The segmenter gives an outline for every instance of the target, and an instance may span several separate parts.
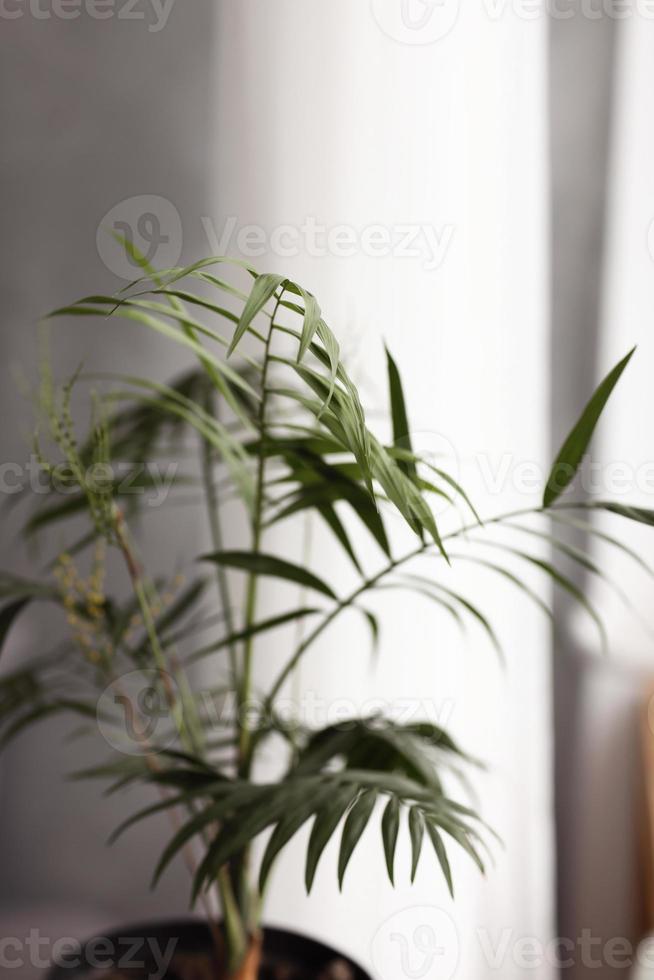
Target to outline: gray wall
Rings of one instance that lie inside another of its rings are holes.
[[[0,33],[0,127],[4,136],[0,180],[2,227],[0,294],[2,298],[0,416],[0,459],[23,462],[29,450],[30,410],[13,381],[13,369],[24,365],[33,376],[35,326],[39,315],[88,291],[112,291],[125,284],[103,265],[96,248],[96,230],[105,213],[118,202],[133,195],[162,194],[183,214],[183,256],[196,256],[203,246],[200,216],[206,210],[211,116],[209,109],[213,6],[211,0],[193,0],[191,17],[186,3],[176,2],[163,29],[155,31],[151,9],[148,22],[113,18],[100,22],[83,13],[77,20],[37,20],[26,11],[21,18],[2,22]],[[98,808],[98,787],[74,783],[64,798],[55,791],[62,775],[89,762],[85,748],[61,743],[61,737],[71,726],[52,725],[22,737],[3,760],[0,781],[0,903],[55,903],[64,895],[85,905],[102,907],[106,894],[124,894],[120,908],[107,913],[126,918],[187,909],[187,882],[173,871],[163,891],[152,897],[148,889],[152,860],[165,827],[151,827],[122,846],[121,858],[107,850],[98,861],[98,844],[106,839],[117,815],[113,804]],[[53,347],[58,365],[69,373],[82,360],[86,366],[133,370],[146,366],[165,376],[175,370],[177,355],[153,351],[148,336],[138,328],[110,326],[70,325],[59,327]],[[201,533],[189,516],[180,516],[174,527],[159,528],[156,552],[160,565],[173,560],[181,537]],[[40,650],[53,639],[44,621],[40,626],[31,619],[16,635],[13,661]],[[18,570],[30,567],[16,541],[16,521],[2,520],[2,566]]]

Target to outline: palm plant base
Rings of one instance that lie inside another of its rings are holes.
[[[189,920],[178,922],[125,928],[109,937],[109,946],[125,952],[125,937],[137,937],[143,950],[152,948],[167,949],[171,940],[176,940],[175,952],[163,977],[154,962],[138,968],[129,968],[117,958],[114,970],[111,966],[96,971],[84,964],[75,969],[62,966],[52,968],[46,980],[151,980],[156,976],[158,980],[221,980],[230,976],[229,971],[216,962],[215,948],[209,928],[200,921]],[[371,980],[362,968],[330,947],[297,934],[277,929],[264,929],[260,948],[254,945],[239,971],[233,976],[239,980],[352,980]],[[132,959],[145,961],[144,953],[136,953]]]

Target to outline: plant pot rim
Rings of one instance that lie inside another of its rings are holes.
[[[205,919],[192,917],[182,918],[173,917],[156,920],[142,921],[96,933],[81,942],[83,953],[94,940],[102,939],[114,944],[114,949],[119,950],[122,939],[125,950],[127,941],[178,938],[181,950],[200,952],[211,949],[210,931]],[[371,980],[370,975],[348,955],[305,933],[272,926],[262,925],[264,956],[285,958],[292,962],[300,963],[318,972],[331,962],[337,960],[344,962],[352,971],[353,980]],[[44,980],[79,980],[91,967],[85,963],[77,966],[52,965],[44,976]],[[102,978],[102,971],[98,969],[98,977]]]

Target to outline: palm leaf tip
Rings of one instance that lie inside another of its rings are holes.
[[[376,803],[377,793],[373,788],[363,792],[350,811],[344,825],[338,862],[338,876],[339,888],[342,890],[345,873],[353,854],[370,819]]]
[[[385,809],[382,821],[382,834],[385,858],[390,883],[394,885],[394,866],[395,854],[399,830],[400,816],[400,805],[397,797],[391,797]]]
[[[227,352],[228,357],[232,355],[242,338],[249,328],[256,315],[261,311],[269,300],[275,295],[276,291],[285,281],[285,276],[269,273],[257,276],[240,318]]]
[[[390,403],[394,445],[402,448],[411,453],[412,449],[409,429],[409,425],[402,383],[398,367],[387,346],[385,346],[387,365]],[[414,482],[418,476],[415,462],[408,460],[400,460],[398,465]]]
[[[635,346],[609,373],[599,385],[563,445],[552,467],[543,495],[543,508],[549,508],[571,483],[577,472],[607,402],[636,350]]]

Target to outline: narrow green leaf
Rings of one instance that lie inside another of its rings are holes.
[[[465,623],[458,609],[440,596],[436,595],[429,581],[429,586],[399,581],[376,585],[375,587],[377,591],[391,590],[407,590],[413,593],[421,595],[433,602],[448,613],[462,632],[465,632]]]
[[[16,600],[4,606],[0,611],[0,655],[6,640],[15,620],[24,608],[28,605],[31,600],[28,596]]]
[[[298,362],[301,362],[307,351],[320,324],[321,318],[321,312],[320,307],[315,297],[309,292],[299,287],[305,304],[305,308],[302,331],[302,336],[298,356]]]
[[[386,353],[393,436],[393,441],[395,445],[412,453],[412,448],[410,437],[409,426],[401,378],[396,363],[386,346],[385,348]],[[417,475],[416,464],[410,461],[402,460],[398,464],[408,477],[415,482]]]
[[[180,828],[165,848],[153,874],[152,887],[156,886],[164,871],[176,855],[194,836],[221,819],[235,806],[234,793],[227,795],[221,800],[207,807],[204,807]],[[252,792],[248,793],[246,787],[241,787],[242,792],[239,797],[239,802],[244,798],[255,800],[257,794]]]
[[[554,463],[544,491],[543,506],[548,509],[573,480],[604,408],[614,388],[637,348],[633,348],[629,354],[612,369],[596,390],[577,423],[566,439]]]
[[[192,663],[208,655],[259,634],[279,627],[302,618],[319,613],[323,610],[316,608],[306,607],[275,616],[259,622],[246,629],[231,634],[218,642],[210,644],[190,654],[185,663]]]
[[[593,502],[565,505],[561,505],[560,509],[571,509],[598,510],[608,512],[635,522],[644,524],[650,526],[654,526],[654,510],[645,508],[619,504],[611,501],[594,501]]]
[[[400,815],[400,804],[397,797],[392,796],[389,801],[384,811],[382,819],[382,835],[386,864],[389,877],[391,884],[394,884],[394,861],[399,829]]]
[[[336,599],[336,595],[328,585],[312,573],[299,566],[273,556],[264,554],[240,551],[222,551],[202,556],[201,560],[214,562],[223,566],[243,570],[256,575],[278,578],[296,583],[319,592],[332,599]]]
[[[605,628],[600,616],[582,591],[568,578],[564,575],[553,565],[547,561],[516,548],[512,547],[501,542],[477,541],[478,544],[485,544],[512,554],[534,566],[547,574],[555,584],[572,596],[585,610],[592,619],[597,627],[604,652],[608,649],[608,640]]]
[[[285,280],[284,276],[268,273],[257,276],[240,318],[232,340],[227,353],[227,357],[231,355],[256,316],[275,293],[277,289]]]
[[[375,440],[371,438],[373,472],[389,499],[393,503],[415,533],[422,538],[424,531],[431,536],[448,564],[449,560],[432,513],[417,487],[400,468],[397,461]]]
[[[18,735],[33,724],[48,717],[64,713],[80,714],[85,717],[96,719],[96,705],[70,699],[60,699],[52,703],[38,705],[11,724],[0,736],[0,749],[4,748]]]
[[[184,802],[184,794],[174,797],[168,797],[164,800],[151,805],[131,815],[123,821],[111,834],[108,840],[109,846],[114,843],[131,827],[150,816],[163,811]],[[75,779],[92,778],[106,778],[107,772],[100,770],[86,770],[75,774]],[[138,778],[136,775],[129,775],[127,778],[131,780]]]
[[[348,814],[343,830],[338,862],[338,874],[339,888],[342,889],[345,872],[355,849],[371,817],[377,798],[377,792],[373,789],[369,789],[360,796]]]
[[[547,573],[559,587],[570,594],[586,611],[596,624],[604,651],[608,650],[608,639],[604,625],[598,613],[583,593],[573,582],[563,575],[550,563],[533,556],[525,556],[527,560]]]
[[[319,810],[313,825],[308,845],[305,873],[305,882],[307,893],[311,891],[318,864],[324,850],[337,828],[346,811],[358,794],[358,789],[353,786],[346,786],[335,791],[331,800]]]
[[[324,320],[320,319],[317,325],[317,333],[322,343],[329,362],[330,368],[329,389],[324,404],[323,409],[329,406],[335,387],[336,380],[339,373],[343,381],[350,382],[340,361],[340,348],[335,336]],[[360,423],[363,416],[363,412],[357,398],[358,407],[360,410],[360,417],[356,420]]]
[[[444,470],[431,464],[427,464],[431,470],[453,489],[464,501],[470,510],[479,525],[484,525],[480,516],[467,493],[460,483],[453,478]]]
[[[472,844],[469,838],[469,832],[463,826],[452,819],[448,819],[440,814],[434,814],[434,820],[443,830],[458,843],[461,848],[469,855],[483,876],[485,873],[485,867],[476,849]]]
[[[178,330],[175,326],[128,305],[120,305],[113,311],[116,315],[148,327],[180,345],[192,350],[205,367],[209,364],[223,379],[225,384],[221,386],[221,391],[230,402],[230,406],[239,414],[238,404],[234,402],[229,385],[242,388],[251,397],[259,399],[257,392],[223,361],[216,357],[191,336]],[[48,317],[55,317],[71,315],[107,317],[107,310],[94,306],[76,304],[69,307],[59,309],[50,313]]]
[[[306,822],[323,804],[331,795],[333,791],[331,787],[325,787],[310,796],[305,796],[277,825],[270,838],[262,859],[259,876],[259,890],[262,895],[272,867],[279,853],[284,847]]]
[[[437,775],[433,759],[425,751],[425,747],[410,729],[390,724],[371,729],[368,738],[377,740],[390,747],[396,755],[397,761],[394,766],[403,770],[409,777],[417,783],[436,790],[440,790],[440,782]]]
[[[431,822],[427,821],[426,826],[427,832],[433,845],[438,860],[447,884],[451,897],[454,898],[454,890],[450,865],[446,850],[441,836],[436,828]]]
[[[325,503],[317,507],[318,512],[335,536],[341,545],[359,573],[363,574],[361,566],[352,545],[346,530],[333,505]]]
[[[426,742],[430,746],[446,752],[451,752],[476,765],[481,764],[471,756],[462,750],[450,735],[441,726],[435,725],[429,722],[415,722],[404,726],[404,730],[413,734]]]
[[[234,820],[223,824],[217,836],[197,870],[194,881],[192,897],[194,902],[200,892],[208,883],[213,882],[221,867],[237,855],[262,832],[282,817],[288,804],[282,793],[277,792],[267,799],[262,800],[260,804],[245,807]]]
[[[583,532],[609,544],[617,549],[634,561],[644,571],[649,575],[654,576],[654,570],[640,554],[613,536],[602,530],[589,521],[584,521],[563,513],[556,507],[550,511],[549,517],[554,521]],[[654,521],[654,511],[652,515]]]
[[[530,598],[545,614],[549,619],[553,619],[553,612],[537,593],[532,589],[520,578],[508,569],[500,565],[477,556],[450,552],[450,555],[453,561],[461,561],[470,562],[479,566],[483,567],[500,575]]]
[[[450,589],[435,581],[433,584],[435,588],[443,592],[462,606],[482,627],[489,638],[499,657],[504,661],[504,654],[497,635],[487,616],[473,603],[461,594]]]
[[[10,599],[40,598],[45,599],[57,598],[57,591],[53,586],[36,581],[33,581],[16,576],[9,573],[0,572],[0,597]]]
[[[421,810],[414,806],[409,810],[409,827],[412,853],[411,884],[415,881],[416,874],[420,857],[424,835],[425,824]]]
[[[364,616],[368,623],[370,629],[372,644],[372,654],[376,655],[379,646],[380,630],[379,622],[377,616],[370,611],[359,606],[355,606]]]
[[[152,290],[155,295],[160,294],[169,297],[178,299],[190,304],[195,305],[214,313],[228,320],[234,324],[238,324],[239,318],[236,314],[226,308],[217,305],[202,297],[184,290],[174,290],[163,288]]]
[[[339,500],[346,501],[374,538],[386,556],[390,557],[390,548],[384,525],[378,510],[367,492],[355,482],[345,479],[336,468],[315,462],[316,478],[321,482],[311,483],[302,487],[291,501],[273,516],[270,523],[275,523],[306,509],[313,508],[319,509]]]
[[[201,579],[191,583],[164,613],[157,619],[156,624],[157,631],[160,635],[168,631],[179,619],[190,611],[194,609],[206,590],[207,583]]]

